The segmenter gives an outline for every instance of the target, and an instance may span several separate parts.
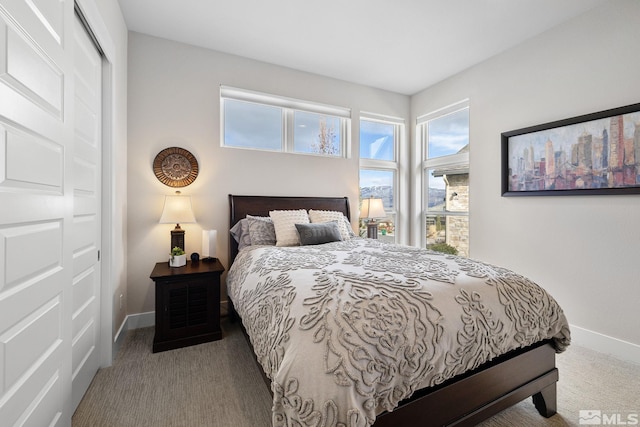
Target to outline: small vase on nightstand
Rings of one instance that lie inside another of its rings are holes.
[[[169,260],[169,263],[170,267],[181,267],[186,265],[186,255],[183,249],[179,247],[174,247],[171,252],[171,256]]]
[[[173,256],[169,259],[169,263],[171,267],[181,267],[185,265],[186,265],[186,255],[175,255],[177,256]]]

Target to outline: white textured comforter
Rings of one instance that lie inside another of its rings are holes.
[[[405,246],[386,244],[367,239],[352,240],[304,247],[251,247],[240,252],[229,272],[227,280],[228,293],[242,319],[259,361],[273,384],[273,426],[338,426],[359,427],[371,425],[377,414],[394,408],[417,389],[438,384],[511,350],[552,338],[557,352],[563,351],[570,343],[569,327],[562,310],[551,296],[530,280],[506,269],[466,259]]]

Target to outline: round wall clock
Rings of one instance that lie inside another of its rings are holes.
[[[177,147],[170,147],[159,152],[156,156],[153,163],[153,170],[159,181],[168,186],[173,187],[184,187],[192,183],[196,178],[198,174],[198,163],[195,157],[187,150]]]

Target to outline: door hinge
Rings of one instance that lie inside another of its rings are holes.
[[[97,255],[97,260],[100,261],[101,255],[101,253],[99,249]]]

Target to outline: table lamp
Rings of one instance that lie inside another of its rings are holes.
[[[176,223],[175,229],[171,230],[171,246],[170,251],[177,246],[184,250],[185,248],[184,240],[185,236],[185,231],[180,227],[180,223],[194,223],[196,222],[191,205],[191,197],[180,195],[180,191],[176,191],[176,195],[166,196],[163,209],[159,223],[163,224],[170,223]]]
[[[383,205],[382,199],[378,198],[367,198],[362,200],[360,212],[360,217],[364,219],[368,219],[367,224],[367,237],[373,239],[377,239],[378,227],[378,223],[376,222],[376,218],[384,218],[387,216]]]

